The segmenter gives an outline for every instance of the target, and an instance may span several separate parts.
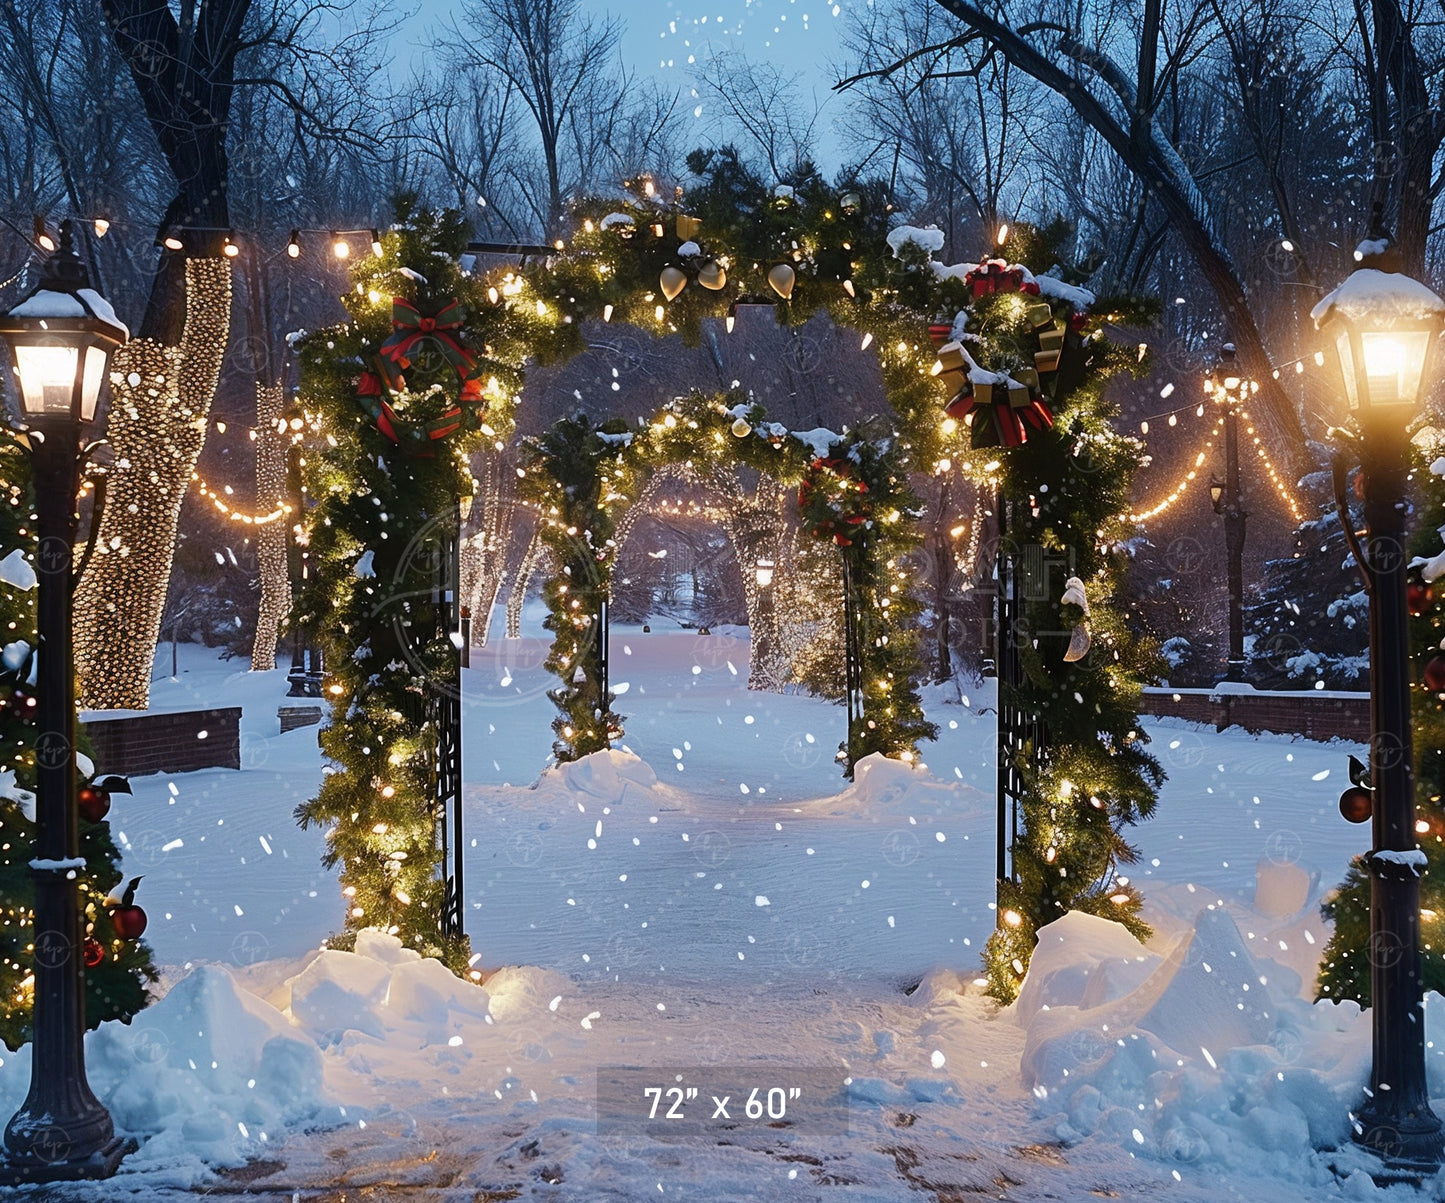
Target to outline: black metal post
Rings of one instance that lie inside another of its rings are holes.
[[[1226,543],[1229,602],[1229,641],[1226,680],[1241,683],[1245,678],[1244,634],[1242,609],[1243,601],[1243,567],[1242,563],[1247,513],[1243,505],[1238,447],[1238,405],[1241,398],[1232,392],[1226,397],[1224,422],[1226,465],[1225,493],[1221,509],[1223,517]]]
[[[33,973],[34,990],[31,1080],[26,1100],[7,1125],[4,1139],[9,1163],[0,1170],[0,1183],[109,1177],[134,1144],[116,1137],[110,1116],[88,1085],[84,1062],[84,966],[81,954],[83,938],[76,877],[85,865],[79,855],[78,818],[74,771],[76,721],[72,643],[72,552],[77,532],[76,498],[79,481],[79,427],[73,422],[40,420],[33,424],[44,437],[31,448],[38,519],[38,736],[36,741],[38,857],[31,864],[35,884]]]
[[[1445,1153],[1441,1121],[1429,1105],[1424,1056],[1425,1040],[1421,974],[1418,866],[1409,862],[1418,857],[1413,774],[1406,591],[1405,500],[1408,446],[1402,417],[1386,415],[1361,420],[1367,538],[1365,552],[1370,579],[1371,717],[1371,783],[1375,792],[1372,852],[1364,859],[1371,877],[1371,997],[1373,1062],[1368,1096],[1357,1117],[1356,1142],[1381,1154],[1391,1166],[1433,1173]]]
[[[862,675],[858,606],[851,562],[846,552],[840,552],[842,561],[845,650],[845,680],[847,727],[845,750],[846,777],[853,777],[853,756],[855,745],[855,734],[864,720],[864,710],[861,679]]]
[[[1017,605],[1011,586],[1016,575],[1011,557],[1007,551],[1007,528],[1006,503],[1001,486],[995,489],[994,506],[999,535],[995,569],[996,584],[994,637],[996,698],[996,882],[1000,884],[1007,879],[1008,834],[1007,813],[1011,798],[1015,795],[1016,767],[1013,760],[1013,709],[1010,688],[1017,685],[1017,652],[1014,629]]]

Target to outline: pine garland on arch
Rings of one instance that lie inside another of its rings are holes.
[[[958,386],[943,427],[951,439],[968,439],[976,456],[991,455],[1001,497],[1009,504],[1008,550],[1024,577],[1017,635],[1022,678],[1016,686],[1000,681],[1000,696],[1048,733],[1044,744],[1019,748],[1014,760],[1023,783],[1021,831],[1011,850],[1015,879],[1000,883],[998,925],[983,954],[991,993],[1006,1002],[1016,995],[1041,927],[1075,909],[1117,921],[1142,938],[1149,930],[1139,917],[1143,898],[1123,870],[1137,858],[1124,830],[1152,814],[1164,773],[1147,748],[1136,710],[1142,681],[1156,674],[1156,652],[1116,601],[1123,593],[1127,507],[1141,445],[1115,431],[1116,410],[1104,391],[1115,376],[1144,370],[1146,356],[1105,336],[1105,318],[1143,324],[1153,308],[1125,298],[1101,300],[1057,278],[1037,274],[1057,263],[1058,232],[1022,226],[1001,250],[1010,257],[986,261],[943,282],[943,296],[963,299],[951,332],[961,334],[966,369],[951,379]],[[1028,420],[1041,404],[1048,420]],[[974,400],[959,421],[961,397]]]
[[[326,656],[332,720],[320,737],[329,762],[318,795],[296,810],[300,824],[325,826],[329,842],[323,863],[340,866],[346,913],[340,948],[362,927],[383,927],[425,956],[439,957],[459,974],[469,970],[468,941],[442,934],[441,919],[446,904],[434,800],[436,730],[426,691],[459,689],[453,644],[435,602],[437,546],[452,522],[457,498],[473,493],[467,455],[486,438],[500,445],[510,433],[513,400],[521,385],[521,363],[528,349],[549,339],[490,300],[486,284],[458,267],[467,229],[457,214],[424,212],[403,197],[379,258],[360,260],[352,270],[353,290],[343,298],[352,320],[299,338],[300,403],[320,419],[325,443],[309,448],[302,462],[308,510],[304,532],[315,568],[292,617],[318,633]]]

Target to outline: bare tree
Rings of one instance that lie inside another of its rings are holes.
[[[803,95],[800,72],[790,76],[781,76],[771,64],[754,64],[739,50],[723,50],[710,56],[696,75],[705,92],[716,102],[709,125],[713,137],[719,144],[740,142],[743,156],[765,165],[773,180],[794,181],[813,170],[810,154],[822,106],[817,98]]]
[[[527,199],[535,222],[550,240],[561,232],[566,199],[573,189],[588,181],[587,164],[577,161],[579,148],[589,156],[598,146],[578,137],[577,132],[601,103],[609,113],[625,91],[615,60],[622,27],[618,19],[588,16],[579,0],[471,0],[465,7],[466,28],[456,27],[445,45],[454,66],[481,68],[499,75],[530,117],[542,163],[540,180],[515,161],[513,180]]]
[[[862,122],[848,125],[860,159],[855,171],[888,177],[895,204],[915,218],[937,222],[955,247],[963,246],[966,226],[979,221],[989,231],[1021,208],[1029,189],[1029,127],[1043,118],[1029,93],[1042,91],[1006,60],[990,54],[981,40],[967,38],[967,28],[929,0],[909,0],[904,4],[854,9],[842,35],[849,73],[837,87],[850,89]]]

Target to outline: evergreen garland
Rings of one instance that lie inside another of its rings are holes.
[[[1428,603],[1408,621],[1415,685],[1412,691],[1412,726],[1418,844],[1428,860],[1420,880],[1422,988],[1445,993],[1445,840],[1445,693],[1431,691],[1423,681],[1424,668],[1445,642],[1445,581],[1437,579],[1431,586]],[[1370,961],[1370,879],[1360,857],[1354,857],[1341,885],[1321,903],[1321,916],[1334,927],[1322,955],[1317,984],[1317,998],[1352,999],[1367,1007],[1371,1004]],[[1445,525],[1445,436],[1429,427],[1414,442],[1415,529],[1409,538],[1410,555],[1428,560],[1440,556]]]
[[[1088,303],[1088,296],[1050,285],[1040,296],[1004,290],[971,292],[964,307],[966,344],[980,365],[1022,379],[1036,363],[1038,304],[1047,303],[1053,328],[1066,332],[1058,370],[1043,375],[1042,386],[1055,420],[1049,429],[1031,429],[1023,446],[994,451],[1002,496],[1008,504],[1008,544],[1024,577],[1018,627],[1021,680],[1016,687],[1000,681],[1000,700],[1043,724],[1045,743],[1022,749],[1015,760],[1023,781],[1022,829],[1011,850],[1016,879],[1000,884],[998,925],[983,958],[992,994],[1006,1002],[1016,995],[1041,927],[1075,909],[1117,921],[1142,938],[1149,932],[1138,915],[1143,900],[1121,869],[1137,857],[1123,829],[1152,815],[1164,773],[1146,747],[1137,712],[1142,680],[1157,674],[1156,652],[1137,632],[1137,623],[1116,608],[1127,564],[1120,545],[1131,533],[1123,520],[1141,445],[1115,431],[1116,407],[1104,397],[1107,383],[1121,373],[1142,370],[1143,356],[1104,337],[1100,315],[1126,313],[1140,321],[1147,311],[1125,299]],[[1023,267],[1039,272],[1055,264],[1058,232],[1023,227],[1002,250]],[[1086,629],[1093,645],[1082,659],[1065,661],[1074,627]],[[1063,596],[1070,577],[1082,582],[1088,610]]]
[[[839,749],[849,774],[858,759],[873,752],[913,760],[919,739],[933,738],[936,728],[924,719],[916,686],[921,673],[912,620],[917,611],[902,558],[918,539],[913,532],[917,504],[891,435],[875,441],[862,428],[837,437],[820,457],[817,431],[807,441],[768,420],[762,408],[734,394],[715,400],[696,393],[673,401],[634,431],[617,419],[595,428],[584,415],[560,420],[543,435],[527,440],[523,491],[540,513],[542,537],[561,569],[543,588],[555,641],[546,665],[563,683],[549,694],[558,708],[553,755],[562,762],[610,747],[622,733],[622,719],[611,710],[612,695],[603,690],[598,622],[618,553],[613,535],[619,510],[634,503],[651,474],[664,464],[685,463],[701,472],[719,463],[742,464],[798,488],[803,521],[814,536],[835,543],[849,561],[855,604],[864,620],[860,652],[865,712]]]
[[[419,211],[404,197],[379,257],[364,258],[353,269],[354,291],[343,298],[353,320],[300,338],[301,404],[320,416],[326,444],[308,449],[303,465],[309,511],[304,526],[316,571],[299,598],[292,618],[318,633],[326,656],[332,717],[320,740],[329,763],[317,796],[296,810],[301,826],[324,825],[329,841],[324,864],[339,865],[347,915],[340,948],[362,927],[382,927],[425,956],[441,957],[457,973],[468,969],[468,942],[442,936],[445,901],[434,797],[436,728],[425,701],[428,689],[458,690],[455,650],[435,603],[436,573],[431,554],[441,531],[451,523],[457,498],[474,492],[467,457],[482,439],[505,440],[526,347],[550,343],[546,328],[493,301],[485,283],[459,269],[467,228],[456,214]],[[416,345],[403,365],[404,386],[391,391],[389,406],[410,431],[445,428],[468,396],[480,398],[485,411],[439,438],[413,437],[379,422],[365,382],[397,330],[397,296],[424,314],[437,314],[455,300],[461,325],[452,336],[476,362],[465,370],[434,346]]]
[[[0,580],[0,646],[6,654],[0,665],[0,1041],[13,1050],[29,1039],[33,998],[31,982],[34,887],[29,861],[36,856],[37,828],[21,804],[35,789],[35,693],[29,682],[36,643],[35,593]],[[121,880],[120,857],[107,819],[93,824],[80,818],[79,852],[87,867],[77,880],[85,930],[102,960],[86,969],[85,1021],[88,1029],[110,1019],[130,1020],[149,1003],[147,987],[158,978],[149,946],[142,940],[128,941],[117,938],[104,900]],[[0,449],[0,560],[19,550],[31,565],[36,557],[29,459],[18,445],[5,438]],[[87,751],[83,728],[77,729],[81,753]]]

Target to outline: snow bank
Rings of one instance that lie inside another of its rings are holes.
[[[573,761],[554,766],[543,775],[543,781],[560,787],[564,792],[617,802],[629,784],[648,789],[657,786],[657,777],[651,766],[635,754],[617,749],[610,749],[591,754]]]
[[[1209,907],[1164,957],[1153,955],[1116,924],[1076,914],[1045,927],[1019,999],[1011,1011],[1026,1033],[1020,1072],[1042,1115],[1053,1118],[1056,1137],[1071,1144],[1092,1138],[1118,1142],[1131,1154],[1165,1162],[1262,1171],[1309,1183],[1326,1172],[1316,1150],[1348,1141],[1350,1110],[1358,1105],[1369,1074],[1370,1022],[1355,1003],[1311,1002],[1300,997],[1299,976],[1277,963],[1253,959],[1228,913]],[[1431,993],[1426,1000],[1427,1057],[1431,1094],[1439,1097],[1445,1087],[1445,999]],[[1294,901],[1299,883],[1263,879],[1261,889],[1290,896],[1279,905]]]
[[[129,1025],[108,1021],[85,1037],[88,1080],[110,1111],[118,1131],[143,1139],[140,1151],[127,1160],[127,1171],[158,1171],[165,1182],[186,1187],[204,1179],[209,1167],[236,1166],[263,1155],[291,1126],[329,1121],[335,1114],[322,1087],[322,1055],[315,1042],[276,1009],[238,986],[226,969],[205,965],[193,971]],[[23,1102],[31,1074],[29,1045],[0,1064],[0,1109],[9,1114]]]

